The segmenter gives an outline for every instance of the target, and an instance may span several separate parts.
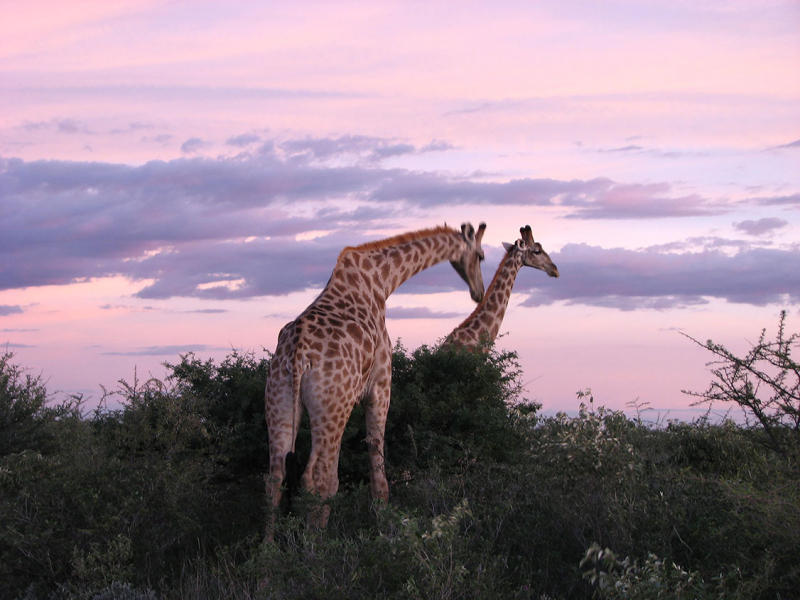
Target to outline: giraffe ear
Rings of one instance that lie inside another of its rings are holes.
[[[474,239],[475,232],[473,226],[468,222],[466,223],[462,223],[461,228],[462,236],[466,239],[470,241]]]
[[[486,224],[484,222],[480,222],[478,230],[476,236],[476,242],[479,246],[480,245],[486,228]]]
[[[507,252],[512,250],[515,246],[511,244],[506,242],[502,242],[502,244],[504,248]]]

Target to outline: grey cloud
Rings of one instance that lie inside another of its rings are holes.
[[[674,217],[711,216],[728,212],[726,207],[713,205],[706,199],[696,194],[678,197],[670,196],[671,186],[665,183],[651,184],[610,185],[604,190],[600,191],[593,197],[563,202],[576,208],[574,212],[564,217],[570,219],[648,219]]]
[[[74,119],[63,119],[56,122],[56,128],[58,132],[63,133],[72,133],[87,132],[86,126]]]
[[[0,316],[5,316],[13,314],[19,314],[23,312],[21,307],[18,305],[0,305]]]
[[[0,343],[0,347],[7,348],[18,348],[22,349],[31,348],[35,348],[36,346],[24,344],[16,343],[12,343],[7,341],[4,343]]]
[[[389,307],[386,312],[387,318],[396,319],[442,319],[463,316],[461,313],[451,312],[437,312],[425,307]]]
[[[186,154],[190,154],[194,153],[198,151],[207,145],[207,142],[206,142],[200,138],[195,137],[187,140],[181,145],[181,151]]]
[[[707,249],[716,249],[734,248],[740,250],[749,250],[754,246],[750,241],[723,238],[711,236],[704,236],[702,237],[691,237],[688,241],[697,246],[701,246]],[[772,245],[771,241],[760,241],[758,246],[762,247]]]
[[[761,205],[771,206],[782,205],[791,205],[800,207],[800,193],[794,193],[794,194],[782,196],[762,197],[752,199],[757,203]]]
[[[482,195],[475,189],[447,194],[449,185],[464,188],[466,182],[452,182],[445,177],[421,175],[402,170],[356,167],[318,167],[284,161],[269,151],[244,159],[179,159],[168,162],[154,161],[138,166],[103,163],[0,159],[0,194],[5,200],[0,206],[0,261],[6,267],[0,274],[0,289],[65,284],[93,277],[121,274],[136,277],[146,265],[155,264],[155,259],[144,260],[148,253],[158,252],[159,271],[142,273],[141,277],[181,279],[170,267],[197,253],[192,244],[225,244],[237,250],[236,240],[252,237],[285,237],[311,230],[345,230],[379,220],[383,223],[408,208],[393,201],[398,200],[398,186],[403,178],[411,179],[418,196],[407,194],[406,203],[426,206],[439,190],[447,200],[457,196],[478,201]],[[527,202],[532,192],[540,194],[539,202],[547,203],[546,193],[596,186],[594,182],[558,182],[547,180],[535,183],[533,191],[526,183],[482,184],[478,188],[498,202]],[[335,198],[362,200],[352,211],[323,208],[317,216],[302,218],[287,217],[281,207],[289,201]],[[158,281],[148,295],[158,288],[175,287]],[[230,251],[229,261],[236,265],[236,251]],[[390,186],[380,186],[389,179]]]
[[[725,249],[750,250],[755,246],[753,241],[723,238],[715,236],[698,236],[686,238],[685,240],[650,246],[639,250],[655,252],[668,252],[691,251],[714,249]],[[758,247],[765,247],[773,245],[773,242],[768,240],[758,240]]]
[[[243,148],[244,147],[260,142],[261,138],[256,134],[251,133],[247,133],[236,136],[231,136],[226,142],[227,145]]]
[[[420,153],[429,152],[439,152],[451,150],[455,149],[455,146],[447,142],[439,141],[434,140],[428,144],[420,148]]]
[[[756,221],[752,220],[746,220],[741,222],[737,222],[733,224],[736,229],[742,231],[747,234],[753,236],[759,236],[767,234],[787,225],[789,223],[783,219],[772,217],[762,218]]]
[[[785,144],[772,147],[774,149],[783,149],[796,148],[800,148],[800,139],[799,139],[792,142]]]
[[[130,122],[127,128],[114,128],[108,131],[109,134],[116,135],[134,132],[147,129],[152,129],[156,127],[153,124],[140,122]]]
[[[119,356],[162,356],[182,354],[190,352],[205,352],[212,351],[229,350],[229,348],[223,348],[211,346],[203,344],[186,344],[184,345],[170,345],[142,347],[131,350],[119,351],[111,351],[103,352],[102,355]]]
[[[141,289],[136,295],[141,298],[167,298],[175,296],[187,296],[215,300],[221,300],[272,295],[285,295],[294,291],[323,287],[328,279],[339,253],[344,246],[368,240],[357,233],[347,236],[337,233],[307,241],[298,242],[291,239],[260,239],[247,243],[228,241],[211,244],[185,244],[180,251],[159,253],[133,265],[126,274],[135,279],[157,279],[154,283]]]
[[[650,157],[663,158],[667,158],[671,159],[675,158],[692,156],[701,157],[709,155],[705,152],[681,150],[664,150],[656,148],[647,148],[643,146],[633,144],[620,147],[604,149],[603,147],[595,152],[604,153],[629,153],[642,155],[646,155]],[[642,136],[634,136],[634,139]]]
[[[407,144],[395,144],[387,146],[377,147],[372,151],[372,156],[377,159],[381,159],[408,154],[412,154],[415,153],[416,149],[413,145]]]
[[[82,121],[71,118],[56,118],[49,121],[31,122],[26,122],[22,127],[28,131],[33,131],[44,130],[67,134],[84,133],[82,134],[94,134]]]
[[[28,328],[24,329],[6,328],[4,329],[0,329],[0,332],[7,333],[15,333],[32,332],[36,332],[40,330],[36,329]]]
[[[336,138],[309,138],[298,140],[288,140],[280,144],[281,149],[291,155],[300,155],[316,159],[325,159],[346,154],[370,154],[378,147],[386,143],[380,138],[357,135],[347,135]]]
[[[153,141],[162,145],[165,145],[172,140],[174,136],[170,134],[160,134],[151,138],[146,136],[142,138],[141,142],[149,142]]]
[[[139,166],[94,162],[0,160],[0,289],[66,284],[109,275],[122,275],[136,281],[153,280],[137,294],[144,299],[188,296],[218,300],[280,294],[323,286],[342,247],[368,241],[362,232],[374,226],[387,227],[411,208],[466,204],[563,207],[577,211],[578,218],[638,218],[685,215],[714,210],[705,200],[694,196],[673,199],[669,184],[643,186],[619,184],[603,177],[590,180],[519,179],[501,183],[451,177],[443,174],[384,168],[371,162],[342,167],[312,163],[313,156],[332,156],[352,148],[368,157],[378,148],[391,149],[393,142],[364,136],[345,136],[328,140],[302,140],[276,145],[267,141],[258,152],[230,158],[183,158],[167,162],[154,160]],[[411,279],[402,290],[417,293],[462,289],[464,284],[449,265],[440,265]],[[334,203],[322,204],[301,218],[288,215],[290,202],[346,199],[351,209],[342,210]],[[330,232],[313,240],[297,242],[293,236],[308,231]]]
[[[629,152],[640,151],[644,149],[642,146],[634,145],[628,145],[628,146],[606,150],[606,152],[613,153],[620,153]]]
[[[150,306],[136,307],[125,305],[120,304],[114,305],[107,303],[98,307],[102,310],[126,310],[134,312],[155,311],[157,308]]]
[[[688,306],[707,302],[708,297],[761,306],[777,303],[800,303],[800,250],[784,250],[757,248],[740,251],[733,256],[714,250],[690,253],[668,254],[645,250],[607,249],[581,244],[568,244],[560,252],[551,254],[561,274],[559,279],[518,277],[517,290],[531,292],[524,304],[528,306],[546,305],[561,299],[570,303],[612,307],[627,310],[638,308],[664,308]]]
[[[319,160],[325,160],[339,156],[351,156],[363,159],[369,162],[377,162],[392,157],[450,150],[453,146],[445,142],[434,141],[420,148],[408,143],[396,142],[376,137],[356,135],[346,135],[336,138],[308,138],[300,140],[288,140],[279,145],[280,149],[295,158]]]
[[[566,301],[568,305],[579,305],[577,304],[616,309],[625,312],[644,309],[655,310],[661,310],[687,308],[691,306],[708,304],[708,301],[700,297],[666,296],[651,297],[643,296],[624,296],[611,295],[598,298]]]
[[[601,178],[585,181],[581,180],[563,181],[548,179],[518,179],[503,183],[471,181],[444,177],[435,173],[414,173],[403,171],[399,171],[388,174],[380,186],[370,195],[371,199],[382,201],[396,201],[401,200],[425,206],[448,204],[499,204],[551,206],[559,203],[564,204],[579,203],[590,204],[592,196],[603,192],[614,185],[610,180]]]

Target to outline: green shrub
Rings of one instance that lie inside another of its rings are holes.
[[[45,453],[55,451],[61,441],[53,430],[55,421],[80,417],[81,397],[71,397],[54,406],[43,382],[41,376],[35,376],[11,362],[14,354],[7,352],[0,356],[0,457],[26,450],[34,450]]]
[[[263,386],[270,361],[235,352],[219,364],[184,355],[165,381],[119,383],[120,408],[81,415],[73,403],[51,408],[42,382],[4,361],[6,406],[26,407],[23,419],[2,421],[15,439],[0,461],[0,598],[164,597],[289,598],[457,597],[462,598],[581,598],[625,592],[629,598],[666,596],[753,598],[792,597],[800,579],[800,482],[792,459],[760,444],[742,443],[754,433],[733,423],[672,423],[661,429],[596,405],[590,390],[578,392],[578,416],[540,416],[534,403],[519,402],[518,367],[513,353],[438,351],[425,347],[409,352],[398,345],[394,355],[394,387],[386,438],[390,504],[373,503],[366,484],[368,464],[362,415],[356,411],[346,429],[340,473],[344,484],[335,498],[327,530],[308,530],[304,516],[318,504],[309,494],[300,494],[290,514],[279,516],[274,544],[261,544],[266,504],[261,476],[267,465],[267,441],[263,418]],[[606,567],[598,548],[611,548],[626,558]],[[595,562],[579,564],[594,542]],[[601,570],[612,587],[597,588]],[[297,447],[309,447],[306,425]]]
[[[587,569],[582,576],[596,586],[601,598],[624,598],[634,600],[654,600],[660,598],[691,598],[696,600],[719,597],[709,592],[707,584],[697,572],[690,573],[674,563],[664,562],[651,552],[641,564],[627,557],[621,561],[609,548],[603,549],[594,542],[579,565]]]

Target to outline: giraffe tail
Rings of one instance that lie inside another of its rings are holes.
[[[283,485],[285,489],[285,495],[287,507],[290,511],[292,498],[297,492],[300,486],[300,469],[296,454],[293,450],[287,453],[285,461],[285,473]]]
[[[301,383],[303,375],[308,366],[307,361],[301,352],[295,351],[294,362],[291,368],[293,401],[292,434],[292,449],[287,454],[285,459],[284,480],[285,495],[288,508],[291,509],[291,500],[300,487],[301,475],[299,464],[295,450],[295,442],[299,426],[298,420],[301,410],[300,404],[301,400]]]

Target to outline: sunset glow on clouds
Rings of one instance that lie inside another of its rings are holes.
[[[635,398],[676,411],[690,402],[680,389],[702,389],[709,380],[704,354],[679,332],[744,348],[787,307],[794,331],[800,318],[800,9],[796,2],[620,2],[376,3],[148,2],[2,3],[0,59],[0,342],[50,381],[50,388],[99,397],[99,387],[139,373],[164,374],[160,364],[192,349],[200,356],[222,357],[231,350],[273,350],[280,326],[297,315],[325,284],[341,247],[439,223],[486,222],[484,277],[488,284],[502,255],[501,241],[513,242],[527,223],[561,270],[558,280],[524,268],[518,278],[499,344],[519,351],[529,398],[541,400],[548,410],[573,410],[576,390],[590,385],[600,403],[620,408]],[[438,342],[473,309],[462,282],[449,266],[438,266],[411,279],[389,300],[388,329],[408,347]]]

